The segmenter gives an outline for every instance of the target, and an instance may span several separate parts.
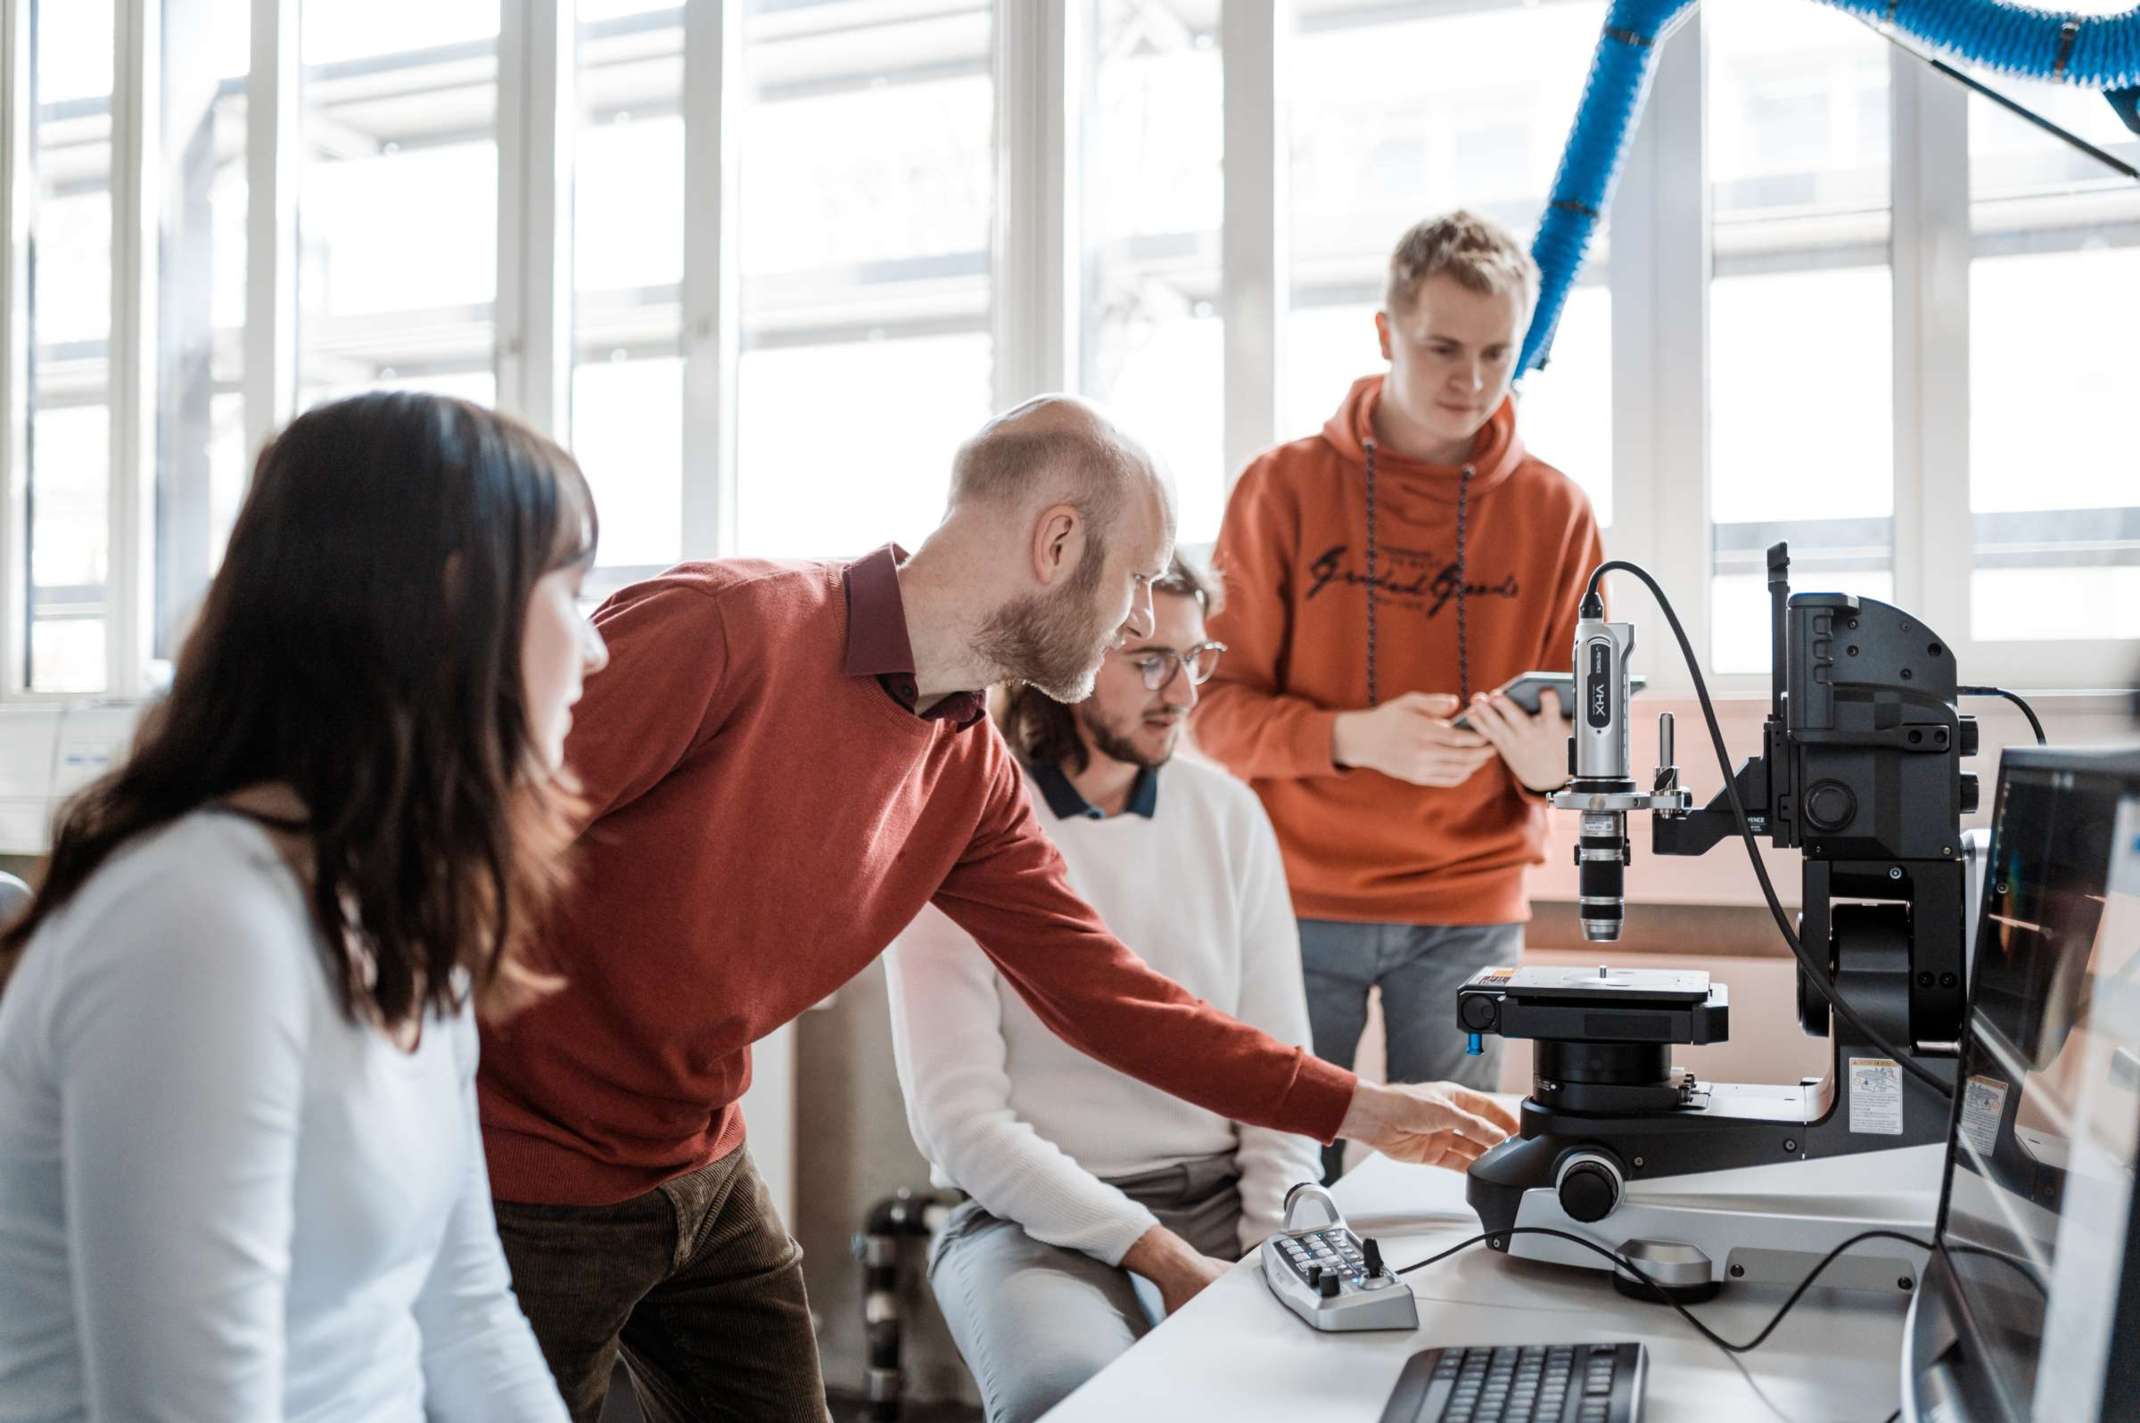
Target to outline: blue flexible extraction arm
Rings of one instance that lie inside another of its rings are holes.
[[[1659,48],[1697,0],[1613,0],[1533,250],[1543,280],[1518,369],[1519,376],[1542,362],[1598,223],[1609,205],[1636,117],[1644,102]],[[1823,0],[1834,7],[1970,61],[2024,77],[2055,80],[2102,92],[2129,125],[2140,129],[2140,6],[2116,16],[2071,16],[2042,11],[2001,0]]]

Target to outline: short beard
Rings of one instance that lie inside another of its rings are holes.
[[[1118,733],[1099,719],[1089,701],[1072,708],[1078,723],[1097,752],[1119,763],[1155,770],[1165,765],[1173,754],[1171,748],[1155,757],[1141,751],[1131,738]]]
[[[1028,683],[1059,703],[1076,704],[1092,695],[1098,668],[1107,648],[1110,630],[1102,626],[1095,596],[1102,571],[1102,556],[1097,546],[1089,543],[1069,584],[1056,596],[1027,595],[995,611],[977,638],[976,650],[1002,671],[1008,680]]]

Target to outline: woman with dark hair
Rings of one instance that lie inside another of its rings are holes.
[[[68,804],[39,896],[0,942],[0,1413],[25,1419],[559,1419],[566,1415],[510,1286],[495,1232],[475,1105],[476,1007],[491,1011],[542,986],[517,952],[559,881],[575,805],[561,778],[561,748],[582,680],[607,658],[575,600],[596,539],[589,489],[569,454],[527,428],[461,401],[375,393],[300,415],[266,450],[168,697],[147,713],[129,760]]]

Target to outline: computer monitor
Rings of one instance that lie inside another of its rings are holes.
[[[1912,1312],[1903,1367],[1905,1413],[1913,1419],[1977,1423],[2140,1419],[2140,1228],[2136,1228],[2134,1170],[2140,1138],[2140,751],[2076,752],[2008,751],[2001,766],[1937,1238],[1938,1248]]]

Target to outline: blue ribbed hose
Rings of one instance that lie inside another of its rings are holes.
[[[1608,207],[1663,39],[1696,0],[1613,0],[1533,249],[1542,277],[1538,303],[1524,343],[1519,374],[1537,365],[1548,347],[1598,223]],[[1994,0],[1824,0],[1839,9],[1898,30],[1969,61],[2025,77],[2060,80],[2084,88],[2109,92],[2140,87],[2140,6],[2116,16],[2065,16]]]

